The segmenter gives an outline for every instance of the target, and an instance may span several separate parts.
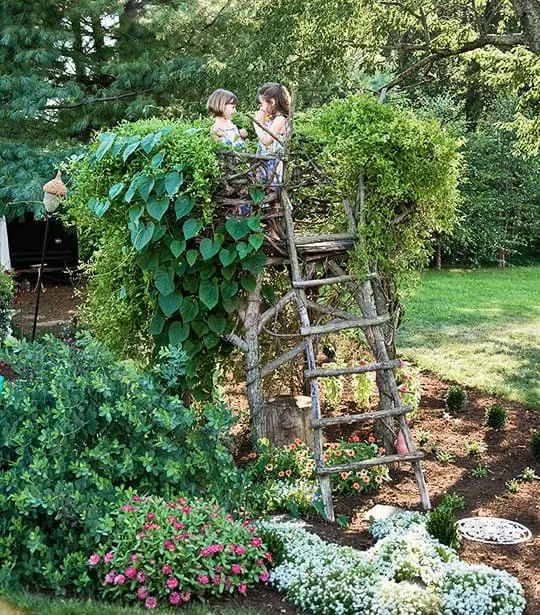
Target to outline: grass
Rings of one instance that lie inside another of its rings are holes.
[[[57,599],[51,599],[26,593],[24,594],[14,594],[9,596],[9,603],[0,597],[0,615],[141,615],[149,613],[148,609],[133,606],[127,607],[117,606],[91,600]],[[257,615],[256,611],[244,608],[229,608],[217,607],[213,608],[203,605],[195,605],[188,608],[181,608],[182,615],[211,615],[219,613],[221,615]],[[171,615],[180,611],[177,609],[157,608],[150,611],[158,615]]]
[[[401,355],[413,360],[421,367],[435,372],[446,379],[491,393],[506,399],[523,402],[540,410],[540,385],[538,377],[538,367],[540,360],[540,266],[503,269],[430,271],[423,274],[421,284],[405,302],[405,320],[398,333],[398,347]]]

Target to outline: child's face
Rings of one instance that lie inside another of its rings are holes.
[[[273,113],[275,106],[275,100],[273,99],[267,99],[263,97],[259,97],[259,107],[266,115],[270,115]]]
[[[235,114],[236,110],[237,103],[233,101],[229,101],[231,102],[226,103],[223,114],[223,117],[228,120],[230,120],[233,116]]]

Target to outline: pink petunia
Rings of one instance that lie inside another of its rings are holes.
[[[117,574],[114,579],[114,584],[117,585],[122,585],[124,584],[126,579],[125,575],[121,574]]]
[[[90,566],[95,566],[100,560],[101,559],[99,554],[98,553],[94,553],[89,557],[88,562]]]
[[[151,520],[155,519],[156,515],[155,513],[151,512],[150,512],[146,514],[146,519]]]
[[[169,577],[166,582],[167,587],[170,589],[175,589],[178,585],[178,580],[174,577]]]
[[[210,581],[209,577],[205,575],[199,575],[198,577],[197,575],[197,580],[200,584],[205,585],[209,583]]]
[[[129,566],[125,571],[125,576],[130,579],[136,576],[137,572],[137,570],[135,567],[131,566]]]
[[[185,504],[182,508],[182,512],[186,514],[190,514],[191,510],[190,506],[186,505]]]
[[[232,564],[231,569],[232,573],[235,574],[241,574],[241,566],[238,564]]]
[[[244,547],[240,545],[237,545],[235,549],[235,553],[238,555],[242,555],[245,554],[246,551]]]
[[[187,591],[183,591],[185,592],[180,592],[180,596],[182,601],[184,602],[188,602],[189,601],[191,597],[191,593]]]
[[[178,592],[174,592],[170,594],[169,598],[169,602],[174,605],[179,604],[180,600],[181,602],[181,597],[179,593]]]
[[[115,576],[116,576],[114,572],[110,572],[106,574],[104,578],[104,582],[108,584],[113,584],[114,582]]]
[[[135,502],[140,502],[141,500],[140,496],[136,495],[132,496],[132,501]]]
[[[148,595],[148,590],[146,586],[142,586],[138,588],[137,592],[137,596],[139,600],[144,600]]]
[[[146,582],[147,576],[144,572],[140,571],[139,571],[136,576],[136,578],[137,582],[142,583]]]
[[[157,607],[157,599],[154,597],[150,596],[146,599],[145,603],[145,607],[148,609],[153,609]]]
[[[216,585],[220,585],[221,581],[221,576],[220,574],[216,574],[212,579],[212,584],[218,586]]]
[[[258,547],[262,545],[262,541],[261,538],[257,537],[255,537],[250,540],[250,544],[255,547]]]
[[[137,533],[136,537],[140,540],[146,536],[145,532],[140,531],[142,532]]]
[[[172,566],[169,564],[165,564],[162,568],[162,572],[166,575],[170,575],[172,572]]]
[[[270,552],[265,552],[264,556],[268,562],[272,562],[273,561],[272,556]]]
[[[121,507],[121,510],[125,512],[130,512],[136,510],[131,504],[126,504]]]
[[[109,552],[105,554],[103,558],[105,563],[108,563],[114,559],[114,554],[113,552]]]
[[[259,576],[259,579],[263,582],[267,582],[269,578],[269,574],[267,571],[263,571]]]
[[[131,563],[135,563],[139,558],[138,554],[132,554],[130,557],[130,559]]]
[[[238,592],[242,594],[245,594],[247,590],[247,586],[245,583],[241,583],[238,588]]]

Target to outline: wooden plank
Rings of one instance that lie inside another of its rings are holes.
[[[332,306],[318,303],[314,302],[315,301],[306,300],[305,303],[307,307],[312,309],[318,312],[346,320],[352,320],[356,319],[361,318],[361,314],[341,310]]]
[[[388,315],[384,315],[373,318],[365,319],[358,319],[346,321],[346,320],[315,326],[305,327],[301,327],[301,335],[316,335],[354,328],[364,328],[376,326],[388,321],[390,317]]]
[[[319,243],[347,241],[354,241],[356,237],[356,233],[334,233],[336,234],[320,235],[296,235],[294,240],[297,247],[303,245],[315,243]]]
[[[361,373],[366,373],[381,370],[390,370],[401,365],[401,360],[392,360],[390,361],[378,362],[349,367],[343,367],[332,369],[324,368],[320,368],[313,370],[306,370],[304,374],[306,378],[323,377],[346,375]]]
[[[403,415],[412,410],[411,406],[401,406],[401,407],[378,411],[369,412],[353,415],[345,415],[337,417],[323,418],[316,420],[312,420],[311,424],[314,429],[335,425],[343,424],[347,424],[369,420],[373,420],[386,417],[397,416]]]
[[[417,452],[400,455],[398,454],[378,457],[366,460],[353,462],[336,466],[322,467],[317,468],[317,475],[322,476],[328,476],[332,474],[369,468],[378,465],[385,465],[398,462],[417,462],[424,457],[424,453],[418,450]]]

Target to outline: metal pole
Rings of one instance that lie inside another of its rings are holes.
[[[34,317],[31,341],[33,344],[35,338],[40,300],[41,292],[41,288],[42,274],[44,265],[46,246],[48,235],[49,228],[50,214],[47,214],[43,244],[42,248],[41,261],[38,273],[37,290],[37,295],[36,300]]]

